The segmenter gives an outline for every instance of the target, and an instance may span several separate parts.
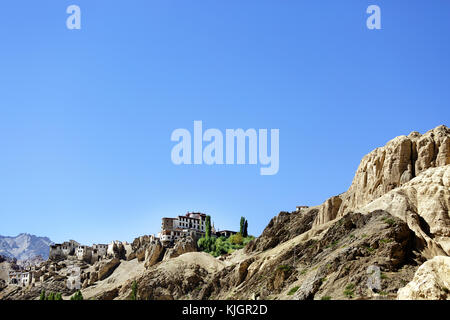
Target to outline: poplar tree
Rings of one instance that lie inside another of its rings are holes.
[[[244,223],[244,228],[242,236],[245,238],[248,237],[248,222],[246,219]]]
[[[207,239],[209,239],[211,235],[211,218],[208,214],[206,217],[205,226],[206,224],[205,237]]]

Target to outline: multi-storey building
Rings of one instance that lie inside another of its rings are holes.
[[[32,272],[28,271],[9,271],[8,276],[8,283],[10,284],[17,285],[22,287],[26,287],[32,283],[32,279],[33,277]]]
[[[180,215],[175,218],[162,218],[161,232],[159,233],[159,237],[162,243],[165,244],[172,243],[177,240],[185,236],[191,235],[195,238],[199,238],[205,235],[206,227],[206,214],[194,212],[187,212],[184,216]],[[212,227],[212,232],[214,232],[214,227]]]

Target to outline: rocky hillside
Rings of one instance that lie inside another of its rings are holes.
[[[342,194],[329,199],[319,207],[319,213],[314,222],[316,226],[332,220],[364,206],[392,190],[402,186],[431,168],[442,167],[450,164],[450,129],[442,125],[422,135],[415,131],[406,136],[399,136],[390,141],[383,147],[378,148],[368,154],[362,159],[349,189]],[[418,181],[420,185],[421,177]],[[448,205],[446,208],[448,213]]]
[[[242,249],[218,258],[198,251],[194,240],[189,238],[179,242],[172,248],[164,248],[158,240],[147,236],[136,238],[132,245],[132,252],[108,261],[101,261],[92,266],[81,266],[82,294],[89,299],[130,299],[134,281],[137,285],[137,299],[324,299],[449,299],[450,269],[450,130],[443,125],[421,135],[417,132],[395,138],[363,158],[348,191],[326,200],[323,204],[296,212],[282,212],[271,220],[261,235]],[[67,297],[74,292],[63,288],[67,282],[65,261],[54,264],[48,263],[41,270],[45,283],[24,290],[7,288],[0,292],[0,299],[37,299],[41,287],[60,288]]]
[[[24,233],[14,237],[0,236],[0,255],[17,259],[18,260],[27,260],[35,258],[37,256],[41,256],[44,260],[48,259],[49,250],[49,246],[54,243],[47,237],[40,237]]]

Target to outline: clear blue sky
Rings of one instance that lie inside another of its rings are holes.
[[[137,236],[159,232],[161,216],[175,216],[193,209],[211,214],[217,228],[238,229],[240,216],[248,217],[250,234],[259,235],[272,217],[282,210],[294,210],[296,205],[316,205],[348,188],[361,157],[396,136],[416,130],[422,133],[441,124],[449,125],[450,87],[450,2],[446,0],[420,1],[380,1],[220,0],[170,1],[4,0],[0,7],[0,235],[15,235],[22,232],[48,236],[58,242],[73,238],[84,243],[132,240]],[[205,128],[280,128],[280,172],[274,176],[261,176],[257,166],[174,166],[170,159],[172,131],[178,127],[192,130],[193,120],[202,120]],[[72,4],[80,5],[82,12],[82,30],[72,32],[66,28],[66,8]],[[366,7],[371,4],[380,5],[382,12],[382,30],[371,31],[366,28]]]

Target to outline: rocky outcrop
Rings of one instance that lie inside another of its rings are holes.
[[[145,253],[147,248],[152,244],[152,240],[151,236],[145,235],[146,236],[141,236],[137,238],[132,242],[131,246],[134,254],[129,255],[131,260],[134,257],[138,259],[138,261],[144,261],[145,259]]]
[[[118,241],[114,241],[112,244],[112,245],[111,249],[108,249],[108,256],[111,258],[115,258],[123,260],[126,260],[127,255],[127,251],[124,244],[122,242]]]
[[[423,251],[428,258],[438,255],[446,255],[450,254],[450,219],[449,215],[450,201],[450,165],[429,169],[407,183],[401,187],[391,191],[360,209],[362,213],[380,209],[387,211],[406,222],[411,230],[415,232],[418,241],[416,248]]]
[[[145,271],[143,275],[135,279],[138,289],[138,296],[143,300],[159,300],[194,299],[198,298],[200,291],[210,280],[212,275],[223,268],[223,263],[206,253],[191,252],[163,262]],[[127,299],[130,295],[133,281],[130,281],[120,289],[119,295],[119,299]]]
[[[437,256],[421,265],[415,274],[413,280],[404,287],[399,290],[397,298],[400,300],[450,300],[450,257],[444,256]]]
[[[407,136],[399,136],[390,141],[383,147],[378,148],[368,154],[362,159],[349,189],[337,197],[341,199],[332,198],[319,207],[319,213],[314,224],[317,225],[334,219],[363,206],[392,190],[408,182],[429,168],[444,166],[450,164],[450,129],[442,125],[422,135],[417,132],[413,132]]]
[[[120,264],[120,260],[117,258],[115,258],[106,263],[101,266],[98,272],[98,278],[100,281],[105,279],[110,276],[119,265]]]
[[[316,209],[318,212],[316,217],[313,223],[314,227],[316,225],[320,225],[328,222],[334,220],[337,216],[342,203],[342,198],[339,196],[335,196],[330,198],[326,201],[320,206]]]
[[[329,296],[334,299],[371,298],[375,293],[367,287],[367,269],[374,265],[390,276],[382,278],[379,290],[394,295],[406,279],[411,280],[417,264],[425,260],[419,253],[414,252],[414,234],[403,221],[381,210],[367,214],[351,213],[343,217],[322,231],[312,229],[273,248],[253,253],[250,258],[226,267],[216,274],[202,290],[199,297],[203,299],[270,299],[274,297],[281,299],[320,299],[324,296]],[[344,294],[345,287],[350,284],[354,286],[352,295]],[[297,289],[288,295],[292,288]]]
[[[338,214],[342,214],[349,210],[356,209],[364,205],[407,182],[421,173],[430,168],[444,166],[450,164],[450,129],[445,126],[440,126],[421,135],[417,132],[413,132],[407,136],[400,136],[390,141],[383,147],[376,149],[364,157],[361,161],[356,173],[352,184],[348,191],[342,196],[343,201]]]
[[[99,280],[99,273],[94,271],[90,273],[90,275],[88,285],[92,285]]]
[[[159,240],[158,241],[154,241],[145,251],[145,267],[148,268],[152,267],[152,266],[161,261],[164,256],[165,250],[165,248]]]
[[[120,287],[119,287],[108,290],[107,290],[95,297],[97,301],[98,300],[112,300],[117,297],[119,293]]]
[[[361,161],[350,188],[344,193],[329,199],[321,205],[314,208],[318,211],[313,226],[321,225],[340,217],[352,211],[370,212],[378,209],[385,210],[402,219],[414,230],[423,243],[417,245],[425,250],[428,257],[450,253],[449,192],[449,185],[450,143],[450,129],[445,126],[440,126],[422,135],[417,132],[413,132],[407,136],[400,136],[390,141],[383,147],[378,148],[365,156]]]
[[[264,251],[275,247],[281,243],[291,239],[311,229],[313,222],[316,218],[318,211],[317,209],[312,209],[305,212],[295,212],[291,213],[287,212],[282,212],[277,216],[272,219],[264,230],[261,236],[251,241],[245,248],[245,252],[248,253],[259,251]]]
[[[173,248],[170,248],[166,250],[163,258],[163,261],[173,258],[177,257],[185,253],[192,252],[197,252],[198,250],[197,243],[193,238],[189,236],[178,240],[175,244]]]

